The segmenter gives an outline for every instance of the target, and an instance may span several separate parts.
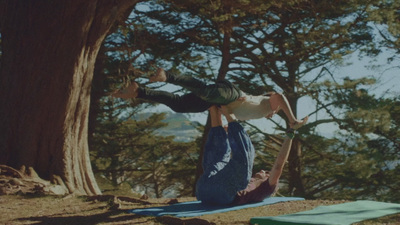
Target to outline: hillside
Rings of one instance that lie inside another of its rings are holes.
[[[168,126],[158,129],[157,133],[163,136],[175,136],[175,141],[182,142],[188,142],[192,141],[201,135],[200,131],[196,130],[197,124],[198,126],[197,122],[190,121],[184,114],[178,113],[165,112],[167,117],[162,121],[169,124]],[[142,113],[135,116],[135,119],[139,120],[143,120],[149,117],[153,113]]]

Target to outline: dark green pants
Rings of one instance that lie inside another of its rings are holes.
[[[174,94],[169,92],[156,90],[144,87],[140,87],[137,97],[167,105],[169,107],[174,111],[183,113],[186,112],[203,112],[213,105],[226,105],[238,99],[241,95],[241,91],[234,85],[228,81],[225,80],[216,82],[212,84],[208,84],[191,76],[179,76],[167,72],[167,82],[173,84],[178,85],[190,91],[190,93],[182,95]]]

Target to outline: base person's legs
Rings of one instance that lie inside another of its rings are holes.
[[[230,165],[235,171],[235,178],[237,182],[235,183],[237,189],[240,190],[245,189],[251,178],[255,155],[255,150],[250,138],[247,133],[241,125],[237,122],[234,114],[229,114],[225,106],[221,106],[221,110],[224,115],[229,123],[228,126],[228,138],[231,149],[231,158]]]
[[[209,132],[207,140],[205,144],[205,148],[203,156],[203,169],[206,173],[215,170],[220,170],[229,162],[230,158],[230,154],[231,150],[228,141],[227,133],[225,131],[222,126],[222,122],[221,115],[218,111],[217,112],[214,105],[210,109],[211,124],[211,128]]]
[[[221,114],[218,111],[215,106],[210,108],[210,113],[212,125],[204,150],[203,165],[204,172],[197,182],[196,187],[196,198],[206,204],[217,204],[221,205],[226,204],[230,204],[234,199],[238,190],[234,188],[237,181],[235,172],[230,165],[231,161],[231,149],[229,145],[227,134],[225,130],[222,126]]]

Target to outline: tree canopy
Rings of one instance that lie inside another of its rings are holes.
[[[375,84],[376,80],[367,78],[355,79],[340,79],[341,74],[333,74],[330,68],[339,67],[347,56],[361,50],[369,55],[379,53],[380,46],[375,38],[375,28],[370,23],[372,10],[379,1],[339,1],[335,4],[331,4],[327,1],[290,1],[286,2],[214,1],[210,4],[206,4],[202,1],[173,1],[155,2],[144,2],[132,12],[129,22],[130,29],[125,35],[143,56],[129,64],[134,69],[148,72],[152,65],[156,65],[201,78],[214,79],[229,79],[234,81],[245,91],[252,94],[260,94],[270,91],[280,91],[286,94],[295,113],[301,98],[311,98],[316,105],[308,114],[313,115],[324,114],[329,116],[311,122],[302,129],[299,138],[300,149],[296,153],[299,157],[289,159],[299,164],[291,169],[300,173],[294,174],[289,171],[284,177],[288,185],[287,193],[295,193],[311,198],[334,198],[337,191],[344,191],[351,188],[346,198],[356,198],[371,195],[374,191],[358,190],[372,180],[381,169],[382,163],[388,163],[387,158],[383,158],[367,153],[372,143],[376,147],[379,142],[376,136],[370,136],[374,127],[387,127],[393,120],[388,108],[378,108],[376,102],[387,102],[392,107],[399,100],[366,94],[367,90]],[[271,133],[267,134],[253,127],[259,158],[255,165],[257,169],[272,164],[275,150],[280,142]],[[328,138],[316,132],[316,128],[326,123],[336,123],[341,129],[334,138]],[[354,141],[343,137],[348,132],[354,133]],[[275,119],[277,128],[282,130],[286,127]],[[369,107],[362,111],[367,105],[376,106],[376,115]],[[142,77],[147,74],[136,73],[131,79]],[[367,97],[375,102],[368,103],[362,98]],[[370,144],[363,145],[358,137],[363,137],[363,141]],[[397,165],[395,159],[390,165]],[[378,114],[380,119],[373,122]],[[365,173],[367,167],[370,172]]]
[[[340,74],[335,69],[347,64],[347,57],[354,54],[364,57],[383,57],[382,52],[389,53],[386,63],[395,65],[399,50],[399,2],[392,0],[358,0],[352,1],[302,0],[274,1],[223,0],[151,1],[121,1],[117,4],[108,4],[102,1],[67,5],[67,14],[59,13],[64,7],[48,3],[29,7],[7,1],[0,2],[0,25],[1,45],[0,84],[2,96],[1,130],[12,128],[0,136],[2,157],[0,162],[17,167],[23,165],[35,167],[41,177],[62,185],[59,176],[69,191],[96,194],[99,190],[92,178],[90,165],[83,163],[72,163],[72,159],[87,163],[88,155],[87,140],[89,136],[90,154],[94,171],[118,185],[127,180],[132,187],[138,184],[146,186],[159,198],[167,188],[179,189],[182,195],[189,195],[196,178],[194,174],[202,156],[202,145],[207,134],[208,124],[202,124],[203,138],[190,143],[177,143],[170,137],[159,137],[155,131],[164,126],[162,114],[154,114],[142,122],[133,117],[142,111],[151,109],[156,104],[140,100],[124,101],[108,97],[111,92],[134,80],[143,85],[148,85],[147,77],[159,66],[175,72],[208,80],[228,79],[234,82],[245,92],[256,95],[272,91],[284,92],[296,116],[300,116],[298,109],[304,99],[315,105],[306,112],[312,118],[308,124],[300,129],[292,147],[288,165],[282,179],[281,194],[302,196],[310,198],[374,199],[388,201],[398,200],[399,175],[399,97],[388,93],[379,97],[370,91],[379,84],[376,76],[354,77],[350,74]],[[279,132],[285,130],[288,124],[284,116],[279,114],[270,120],[271,128],[266,131],[250,123],[245,124],[257,148],[256,170],[271,166],[281,142]],[[329,137],[318,131],[325,125],[338,128]],[[55,18],[51,24],[41,13],[47,12]],[[23,30],[28,36],[17,38],[18,30]],[[163,88],[163,84],[152,84],[154,88]],[[78,170],[84,178],[76,180]],[[92,181],[75,184],[73,180]],[[88,9],[91,13],[83,14],[81,9]],[[71,153],[61,154],[63,150]]]

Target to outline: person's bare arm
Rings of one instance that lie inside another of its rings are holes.
[[[270,175],[268,180],[270,185],[276,185],[278,182],[281,175],[286,161],[287,161],[290,151],[292,143],[292,139],[289,137],[285,137],[285,138],[282,145],[274,164],[270,172]]]

